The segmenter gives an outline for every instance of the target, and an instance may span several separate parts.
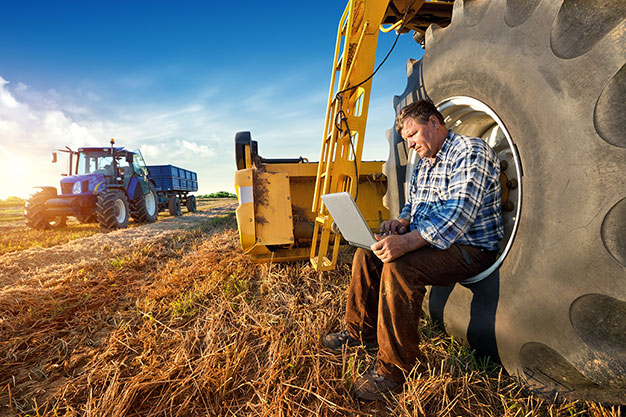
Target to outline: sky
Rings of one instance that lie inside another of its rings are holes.
[[[27,197],[38,186],[59,186],[60,175],[68,169],[60,153],[58,164],[51,164],[51,151],[67,147],[108,146],[110,138],[115,138],[117,146],[141,150],[147,165],[170,164],[198,172],[199,195],[219,191],[234,192],[234,136],[237,131],[250,131],[263,158],[292,158],[303,156],[312,161],[319,160],[337,28],[346,3],[340,1],[295,2],[278,0],[270,2],[163,1],[123,1],[92,2],[66,1],[8,1],[2,3],[3,18],[0,27],[0,200],[12,195]],[[401,36],[391,56],[374,78],[362,160],[386,160],[389,151],[384,132],[394,126],[393,96],[403,93],[406,83],[406,63],[409,58],[420,59],[423,52],[409,34]],[[396,38],[394,33],[380,34],[376,63],[382,60]]]

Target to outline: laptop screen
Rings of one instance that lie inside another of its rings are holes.
[[[374,237],[358,207],[348,192],[343,192],[339,193],[327,194],[321,196],[322,200],[327,208],[345,240],[352,245],[368,249],[376,242]]]

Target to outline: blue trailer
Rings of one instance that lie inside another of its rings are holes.
[[[147,166],[150,178],[155,183],[158,199],[158,207],[159,211],[163,211],[168,210],[171,215],[177,216],[181,214],[181,206],[184,204],[189,212],[196,212],[196,200],[194,195],[188,194],[198,190],[197,173],[171,165],[152,165]]]

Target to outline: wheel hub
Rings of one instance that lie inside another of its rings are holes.
[[[125,207],[123,202],[120,198],[115,201],[114,208],[114,213],[116,220],[118,223],[122,223],[124,221],[125,215]]]
[[[156,209],[156,202],[154,194],[151,190],[149,193],[144,196],[145,202],[146,211],[151,215],[155,213]]]

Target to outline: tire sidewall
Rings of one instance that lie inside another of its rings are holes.
[[[493,321],[500,359],[509,373],[532,379],[525,371],[532,368],[521,353],[527,345],[534,344],[562,357],[562,367],[549,360],[542,366],[552,374],[541,380],[548,384],[568,374],[568,369],[577,369],[594,383],[611,381],[620,366],[594,366],[605,352],[593,350],[583,343],[570,315],[575,300],[590,294],[601,294],[624,300],[623,270],[603,247],[601,233],[603,219],[623,196],[624,151],[600,137],[594,125],[594,110],[605,86],[623,66],[623,54],[616,53],[608,36],[587,54],[568,60],[555,56],[551,43],[551,25],[561,3],[544,1],[523,26],[509,27],[503,21],[503,8],[489,8],[482,21],[472,27],[463,17],[463,6],[473,7],[470,2],[455,2],[456,19],[447,28],[429,29],[423,65],[423,88],[436,105],[452,97],[465,96],[482,102],[494,111],[512,138],[521,164],[521,211],[516,232],[510,249],[493,281],[497,287]],[[456,335],[468,335],[469,329],[461,317],[471,316],[475,294],[456,288],[445,303],[447,315],[446,328]]]
[[[192,195],[188,197],[187,201],[186,206],[189,212],[195,213],[197,210],[197,204],[195,196]]]
[[[56,192],[49,189],[43,189],[43,190],[33,193],[26,203],[25,208],[25,216],[27,224],[34,229],[45,230],[52,228],[55,224],[49,217],[47,214],[44,206],[46,201],[57,196]]]
[[[113,206],[119,206],[123,207],[124,211],[124,216],[122,220],[118,220],[118,216],[114,216],[116,223],[116,228],[126,228],[128,224],[130,215],[130,211],[128,199],[125,196],[121,190],[115,190],[115,196],[113,199]]]
[[[106,230],[126,228],[128,225],[130,214],[129,200],[124,192],[118,189],[106,189],[98,195],[97,205],[96,209],[97,219],[102,229]],[[123,207],[124,215],[122,219],[118,220],[120,216],[116,215],[116,207]]]
[[[134,220],[140,223],[152,223],[156,221],[158,217],[158,199],[156,190],[151,182],[147,182],[148,189],[148,193],[144,194],[142,186],[138,184],[135,189],[134,194],[134,198],[130,203],[131,215]],[[146,198],[152,194],[153,204],[153,211],[149,212]]]
[[[169,213],[173,216],[180,216],[181,214],[181,204],[180,199],[176,196],[170,196],[168,202],[168,209]]]
[[[143,202],[147,216],[149,222],[151,223],[157,220],[158,216],[158,198],[156,190],[154,186],[150,183],[148,183],[149,190],[148,195],[151,194],[153,199],[153,211],[151,214],[148,210],[148,206],[145,199],[146,195],[143,196]]]

